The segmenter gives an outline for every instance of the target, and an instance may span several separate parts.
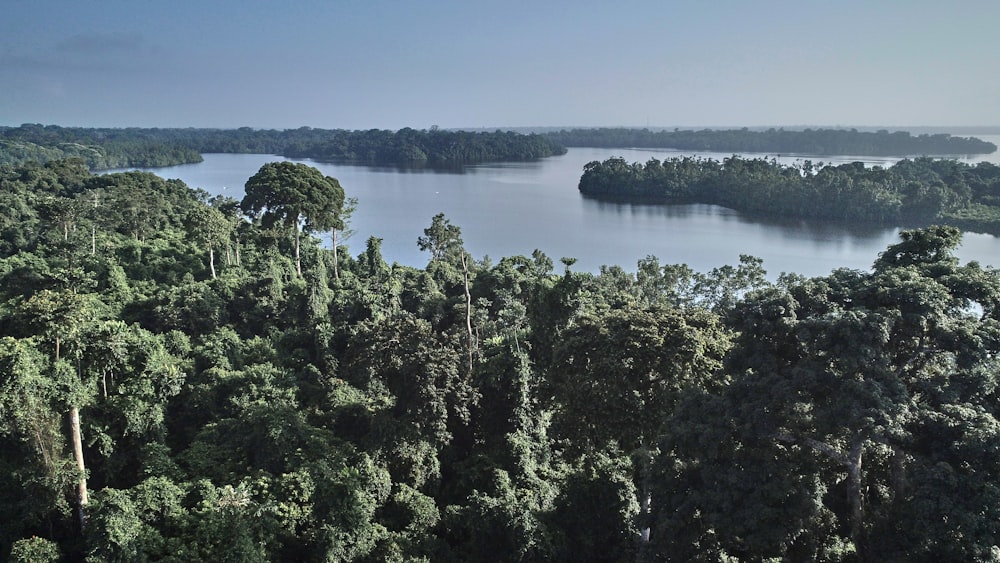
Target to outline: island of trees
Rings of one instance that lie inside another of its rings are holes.
[[[903,224],[922,225],[933,223],[949,224],[980,232],[1000,234],[1000,167],[986,162],[970,165],[953,160],[921,158],[903,160],[888,168],[866,167],[860,162],[838,165],[815,165],[809,160],[793,165],[780,164],[775,159],[732,157],[721,160],[684,157],[630,164],[620,157],[587,163],[579,183],[580,192],[589,197],[630,202],[703,203],[720,205],[753,215],[766,217],[813,219],[895,225]]]
[[[547,133],[547,137],[562,145],[570,147],[651,148],[733,153],[880,156],[931,156],[989,154],[998,150],[995,144],[971,137],[959,137],[946,134],[930,134],[912,135],[908,132],[883,130],[868,132],[851,129],[815,129],[791,130],[781,129],[753,130],[747,129],[657,130],[629,128],[566,129]]]
[[[705,273],[645,258],[632,274],[617,266],[577,273],[568,257],[559,266],[543,254],[476,260],[465,250],[460,227],[438,214],[415,241],[428,255],[423,269],[385,263],[376,237],[354,252],[336,241],[350,223],[350,188],[303,164],[270,163],[249,179],[244,200],[218,198],[142,171],[93,176],[80,159],[0,167],[0,558],[6,561],[741,561],[985,561],[1000,554],[1000,396],[1000,272],[952,256],[962,233],[944,225],[909,231],[877,257],[869,271],[839,270],[811,279],[785,273],[772,283],[755,257]]]
[[[157,167],[202,161],[202,153],[244,153],[273,154],[287,157],[360,164],[448,167],[481,162],[531,160],[565,153],[565,148],[540,135],[526,135],[508,131],[480,132],[402,129],[397,131],[379,130],[355,131],[306,128],[283,130],[230,129],[72,128],[26,124],[19,127],[0,127],[0,163],[15,164],[28,161],[44,162],[71,157],[81,157],[92,171],[130,167]]]

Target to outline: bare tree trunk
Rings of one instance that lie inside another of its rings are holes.
[[[92,256],[96,256],[96,224],[92,222],[91,245],[91,252]],[[94,217],[96,222],[96,216],[99,203],[98,193],[95,190],[94,195]]]
[[[216,279],[216,270],[214,264],[214,249],[212,245],[209,245],[209,249],[210,269],[212,279]]]
[[[641,483],[640,516],[642,520],[642,527],[640,537],[641,543],[639,553],[640,560],[644,559],[645,552],[648,546],[650,539],[650,531],[649,521],[651,510],[651,485],[652,479],[651,475],[652,453],[649,449],[643,446],[640,451],[641,457]]]
[[[296,271],[299,277],[302,277],[301,261],[300,256],[300,230],[296,221],[295,230],[295,253]]]
[[[471,379],[474,366],[474,334],[471,321],[471,315],[472,305],[470,288],[468,262],[466,253],[463,250],[461,256],[463,268],[465,297],[466,299],[466,317],[467,337],[468,359],[468,374]]]
[[[69,415],[74,456],[79,474],[79,479],[77,489],[77,503],[79,523],[82,531],[86,526],[87,519],[86,514],[86,508],[88,504],[88,496],[86,476],[86,468],[83,453],[79,411],[77,407],[71,407]]]
[[[334,263],[334,276],[335,280],[339,280],[339,266],[338,251],[337,247],[338,243],[337,236],[337,229],[333,229],[332,234],[332,243]]]
[[[859,439],[853,446],[848,455],[847,465],[848,475],[848,492],[851,509],[851,535],[859,561],[866,561],[864,546],[863,530],[864,522],[864,503],[862,483],[862,454],[864,441]]]

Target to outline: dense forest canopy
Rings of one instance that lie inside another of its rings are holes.
[[[57,126],[43,126],[39,124],[25,124],[18,127],[0,127],[0,164],[16,164],[29,161],[46,162],[71,158],[81,158],[91,170],[101,170],[131,167],[158,167],[202,161],[201,152],[180,142],[173,136],[165,133],[169,130],[135,128],[113,129],[66,128]]]
[[[985,560],[1000,552],[998,359],[1000,355],[1000,271],[953,258],[962,233],[946,225],[905,232],[866,271],[840,270],[811,280],[789,273],[769,283],[760,260],[749,256],[706,273],[645,258],[633,274],[611,265],[594,274],[573,271],[571,258],[559,270],[544,253],[476,261],[464,248],[461,229],[440,213],[414,242],[429,255],[424,269],[385,263],[375,236],[356,255],[321,246],[319,236],[348,226],[351,208],[350,188],[308,166],[272,162],[249,179],[244,201],[215,197],[142,171],[93,176],[77,159],[0,168],[0,479],[0,558],[12,561],[398,561]]]
[[[618,157],[586,164],[578,188],[585,196],[622,201],[716,204],[758,216],[830,220],[894,225],[943,223],[981,232],[1000,234],[1000,167],[984,162],[973,165],[945,159],[919,158],[901,161],[888,168],[866,167],[860,162],[837,165],[816,165],[807,160],[800,164],[784,165],[773,159],[732,157],[719,160],[686,157],[660,160],[654,158],[644,163],[629,163]]]
[[[884,156],[966,155],[994,153],[998,148],[995,144],[971,137],[959,137],[941,133],[914,135],[904,131],[887,131],[866,132],[853,129],[817,129],[791,130],[781,129],[753,130],[747,129],[658,130],[625,128],[597,128],[564,130],[546,133],[547,137],[562,145],[570,147],[653,148],[699,151],[777,154]]]
[[[288,157],[375,165],[452,166],[478,162],[530,160],[565,153],[565,148],[540,135],[525,135],[507,131],[479,132],[401,129],[397,131],[377,130],[358,131],[317,129],[306,127],[284,130],[235,129],[79,128],[26,124],[19,127],[0,127],[0,163],[15,164],[31,160],[44,162],[70,157],[82,157],[92,170],[129,167],[155,167],[202,161],[203,153],[240,153],[273,154]]]

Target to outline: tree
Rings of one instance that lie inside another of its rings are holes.
[[[86,509],[88,502],[87,476],[82,440],[79,409],[86,400],[86,392],[74,369],[63,360],[64,343],[77,344],[77,351],[79,347],[77,340],[85,323],[96,316],[98,302],[92,295],[75,293],[70,291],[57,291],[43,290],[32,296],[24,305],[25,310],[44,333],[53,340],[55,377],[67,386],[66,401],[69,410],[70,438],[78,471],[77,502],[78,515],[81,528],[86,525]]]
[[[216,279],[215,256],[215,248],[227,243],[235,226],[223,212],[215,206],[207,205],[197,205],[192,207],[188,217],[188,221],[195,235],[207,248],[209,256],[209,267],[212,279]]]
[[[465,250],[460,228],[450,223],[445,217],[443,213],[439,213],[433,217],[431,226],[424,230],[425,235],[418,238],[418,247],[422,250],[430,251],[432,255],[431,264],[439,265],[449,260],[456,260],[461,265],[465,298],[465,318],[467,342],[467,369],[470,378],[474,367],[475,343],[475,337],[472,325],[472,301],[470,289],[470,269],[469,265],[471,258]]]
[[[317,220],[310,225],[310,229],[320,232],[331,231],[331,245],[333,252],[334,280],[340,280],[338,247],[342,239],[337,235],[343,235],[344,240],[352,234],[348,227],[350,218],[357,207],[358,199],[352,197],[344,199],[338,209],[330,209],[321,214]],[[331,178],[335,183],[337,181]]]
[[[431,262],[440,261],[453,257],[464,251],[463,242],[461,236],[461,230],[458,226],[452,225],[442,212],[433,217],[431,226],[424,230],[424,236],[418,237],[418,246],[420,250],[425,250],[431,252]]]
[[[297,274],[301,277],[300,238],[303,222],[308,229],[325,230],[338,227],[344,202],[344,191],[336,180],[325,176],[317,169],[304,164],[284,161],[264,164],[245,184],[246,193],[241,203],[242,211],[255,218],[259,217],[266,228],[280,223],[294,232],[294,254]]]
[[[346,377],[350,383],[368,394],[370,416],[367,424],[352,424],[360,429],[367,425],[374,448],[384,451],[394,473],[394,481],[405,482],[418,489],[440,477],[440,464],[437,453],[452,440],[451,426],[468,422],[473,393],[468,382],[459,375],[460,356],[453,340],[434,331],[431,324],[406,313],[377,321],[365,321],[358,326],[347,347],[344,364],[351,367]]]
[[[728,344],[728,338],[716,315],[697,309],[685,312],[664,308],[644,309],[629,307],[609,311],[601,317],[584,316],[577,319],[562,333],[555,349],[550,378],[554,424],[573,449],[581,453],[595,453],[619,448],[632,457],[638,479],[634,489],[640,492],[640,518],[645,524],[650,508],[650,467],[667,414],[685,389],[707,387],[716,376]]]
[[[17,339],[4,337],[0,339],[0,418],[0,439],[5,457],[0,464],[0,516],[6,523],[0,534],[0,546],[8,545],[27,531],[41,528],[45,519],[71,510],[66,501],[66,492],[78,477],[72,461],[64,457],[66,442],[62,434],[64,424],[57,380],[47,373],[51,362],[36,348],[36,339]]]
[[[739,336],[727,367],[735,380],[716,397],[702,397],[672,420],[665,448],[673,453],[661,466],[670,492],[661,497],[665,520],[673,512],[698,513],[703,526],[729,555],[744,558],[784,557],[810,559],[821,553],[852,553],[861,561],[896,559],[977,560],[987,558],[997,535],[997,492],[987,483],[1000,469],[992,453],[1000,446],[1000,421],[994,403],[1000,334],[997,312],[1000,301],[1000,276],[973,263],[961,267],[952,254],[961,234],[948,226],[924,230],[903,232],[902,241],[883,252],[871,273],[841,270],[827,277],[795,282],[785,289],[764,290],[737,306],[731,318]],[[731,510],[733,491],[715,495],[705,492],[714,483],[740,483],[746,509],[741,513]],[[774,487],[780,474],[786,486]]]

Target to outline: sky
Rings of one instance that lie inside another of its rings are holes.
[[[703,126],[999,126],[1000,117],[1000,2],[993,0],[794,0],[667,0],[565,1],[215,0],[0,0],[0,126],[34,123],[91,127],[210,127],[387,129],[603,126],[695,127]]]

